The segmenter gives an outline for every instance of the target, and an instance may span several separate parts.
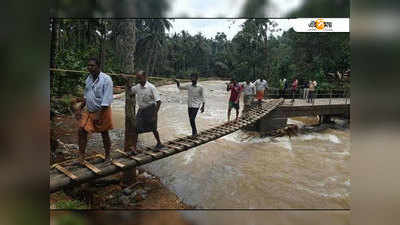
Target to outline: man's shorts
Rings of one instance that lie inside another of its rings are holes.
[[[236,108],[234,109],[239,110],[239,102],[237,103],[230,101],[229,102],[229,109]]]

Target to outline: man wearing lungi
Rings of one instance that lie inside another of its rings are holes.
[[[143,133],[149,132],[153,132],[155,138],[157,142],[157,144],[154,149],[154,151],[158,151],[162,146],[157,128],[157,124],[158,112],[160,108],[161,103],[160,96],[157,90],[154,85],[147,81],[147,75],[141,70],[136,73],[138,84],[131,88],[133,96],[135,94],[136,101],[139,107],[138,111],[136,115],[136,131],[134,134],[133,139],[132,154],[136,154],[140,152],[137,149],[137,142],[138,134]]]
[[[256,89],[254,85],[248,80],[245,81],[247,82],[241,83],[243,90],[244,109],[243,112],[246,112],[247,110],[253,102],[253,99],[256,93]]]
[[[261,105],[261,102],[264,97],[265,91],[268,87],[267,81],[265,79],[259,78],[254,83],[254,84],[256,87],[256,97],[258,101],[259,105]]]
[[[111,116],[111,104],[113,100],[113,82],[110,76],[100,71],[100,65],[99,60],[95,58],[88,59],[88,68],[89,74],[87,78],[84,93],[84,101],[76,115],[79,122],[79,129],[78,133],[79,139],[79,147],[80,155],[79,160],[82,164],[84,161],[88,133],[101,133],[105,152],[105,161],[111,161],[110,155],[111,143],[109,132],[113,127]]]
[[[198,76],[197,74],[192,74],[191,76],[191,80],[192,84],[181,86],[178,80],[175,79],[178,89],[183,90],[188,90],[188,102],[187,100],[188,108],[188,113],[191,126],[192,130],[192,137],[196,137],[197,136],[197,132],[195,120],[197,114],[199,109],[200,109],[201,113],[205,112],[204,111],[204,107],[205,103],[204,98],[204,94],[203,87],[197,84]]]

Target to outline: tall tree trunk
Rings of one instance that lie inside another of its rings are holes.
[[[150,70],[151,64],[154,52],[154,43],[149,50],[148,60],[146,65],[146,69],[145,71],[148,76],[150,72]]]
[[[130,74],[134,74],[135,68],[135,64],[134,57],[136,46],[136,31],[135,20],[125,20],[120,23],[120,32],[119,41],[120,47],[123,57],[122,56],[123,61],[122,68],[123,72]],[[133,136],[136,130],[136,125],[135,108],[136,102],[129,87],[133,82],[133,78],[128,78],[125,87],[125,130],[124,151],[128,152],[133,144]],[[127,170],[124,174],[124,183],[128,184],[133,182],[135,178],[136,174],[136,167],[131,170]]]
[[[55,59],[56,53],[58,46],[58,21],[54,18],[52,18],[51,21],[52,32],[51,33],[50,55],[50,68],[55,68],[56,66]],[[54,87],[54,79],[55,73],[56,72],[52,71],[50,73],[50,89],[51,91]]]
[[[150,74],[153,75],[154,73],[155,64],[156,64],[158,57],[159,53],[158,55],[157,50],[158,50],[157,47],[155,47],[153,55],[153,60],[152,65],[150,70]]]
[[[106,32],[105,25],[103,21],[101,20],[99,20],[101,33],[100,48],[100,61],[101,63],[100,68],[103,72],[104,70],[105,53],[104,41],[105,43]]]

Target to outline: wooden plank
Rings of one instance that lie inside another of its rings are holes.
[[[212,133],[209,131],[202,131],[200,135],[204,136],[211,139],[215,139],[218,135],[214,134],[216,133]]]
[[[69,171],[65,168],[60,165],[56,164],[54,167],[61,172],[73,180],[77,180],[78,178],[78,177]]]
[[[84,160],[83,162],[83,166],[84,165],[93,172],[97,174],[100,174],[101,172],[102,171],[90,163]]]
[[[222,129],[218,128],[214,128],[212,131],[217,133],[218,135],[222,135],[223,136],[230,132],[229,130]]]
[[[153,152],[152,150],[150,151],[144,151],[144,153],[152,156],[157,159],[158,159],[162,158],[163,154],[162,152]]]
[[[180,152],[181,151],[184,149],[181,147],[176,146],[169,144],[162,144],[165,146],[171,149],[173,149]]]
[[[199,135],[203,136],[208,139],[212,139],[216,138],[214,137],[216,136],[208,132],[204,131],[199,134]],[[211,140],[207,140],[209,141]]]
[[[164,153],[166,155],[171,155],[177,152],[177,151],[171,148],[167,147],[163,148],[159,150]]]
[[[125,152],[118,149],[116,150],[115,151],[121,154],[126,157],[131,158],[128,153]]]
[[[147,163],[153,161],[152,157],[148,155],[141,153],[137,155],[133,155],[129,157],[137,161],[142,164]]]
[[[127,166],[119,162],[112,160],[111,163],[116,166],[122,169]],[[105,160],[105,156],[101,154],[97,154],[97,156]]]
[[[199,134],[196,138],[202,140],[204,142],[209,142],[210,141],[209,138],[205,137],[201,137],[203,136]]]
[[[180,140],[188,142],[190,142],[194,143],[198,145],[202,144],[202,142],[200,141],[194,140],[196,139],[188,138],[182,138],[184,139],[180,139]]]
[[[169,141],[170,143],[183,146],[190,148],[194,146],[192,145],[191,145],[181,142],[173,141]]]

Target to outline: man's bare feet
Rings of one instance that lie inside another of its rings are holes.
[[[153,152],[159,152],[160,149],[164,147],[161,143],[159,143],[153,148]]]
[[[110,164],[113,160],[110,156],[106,156],[104,160],[104,161],[106,164]]]
[[[136,155],[140,153],[137,149],[137,148],[133,146],[129,149],[131,150],[128,154],[132,155]]]
[[[85,158],[84,154],[80,154],[78,160],[78,162],[82,165],[84,165],[85,159]]]

